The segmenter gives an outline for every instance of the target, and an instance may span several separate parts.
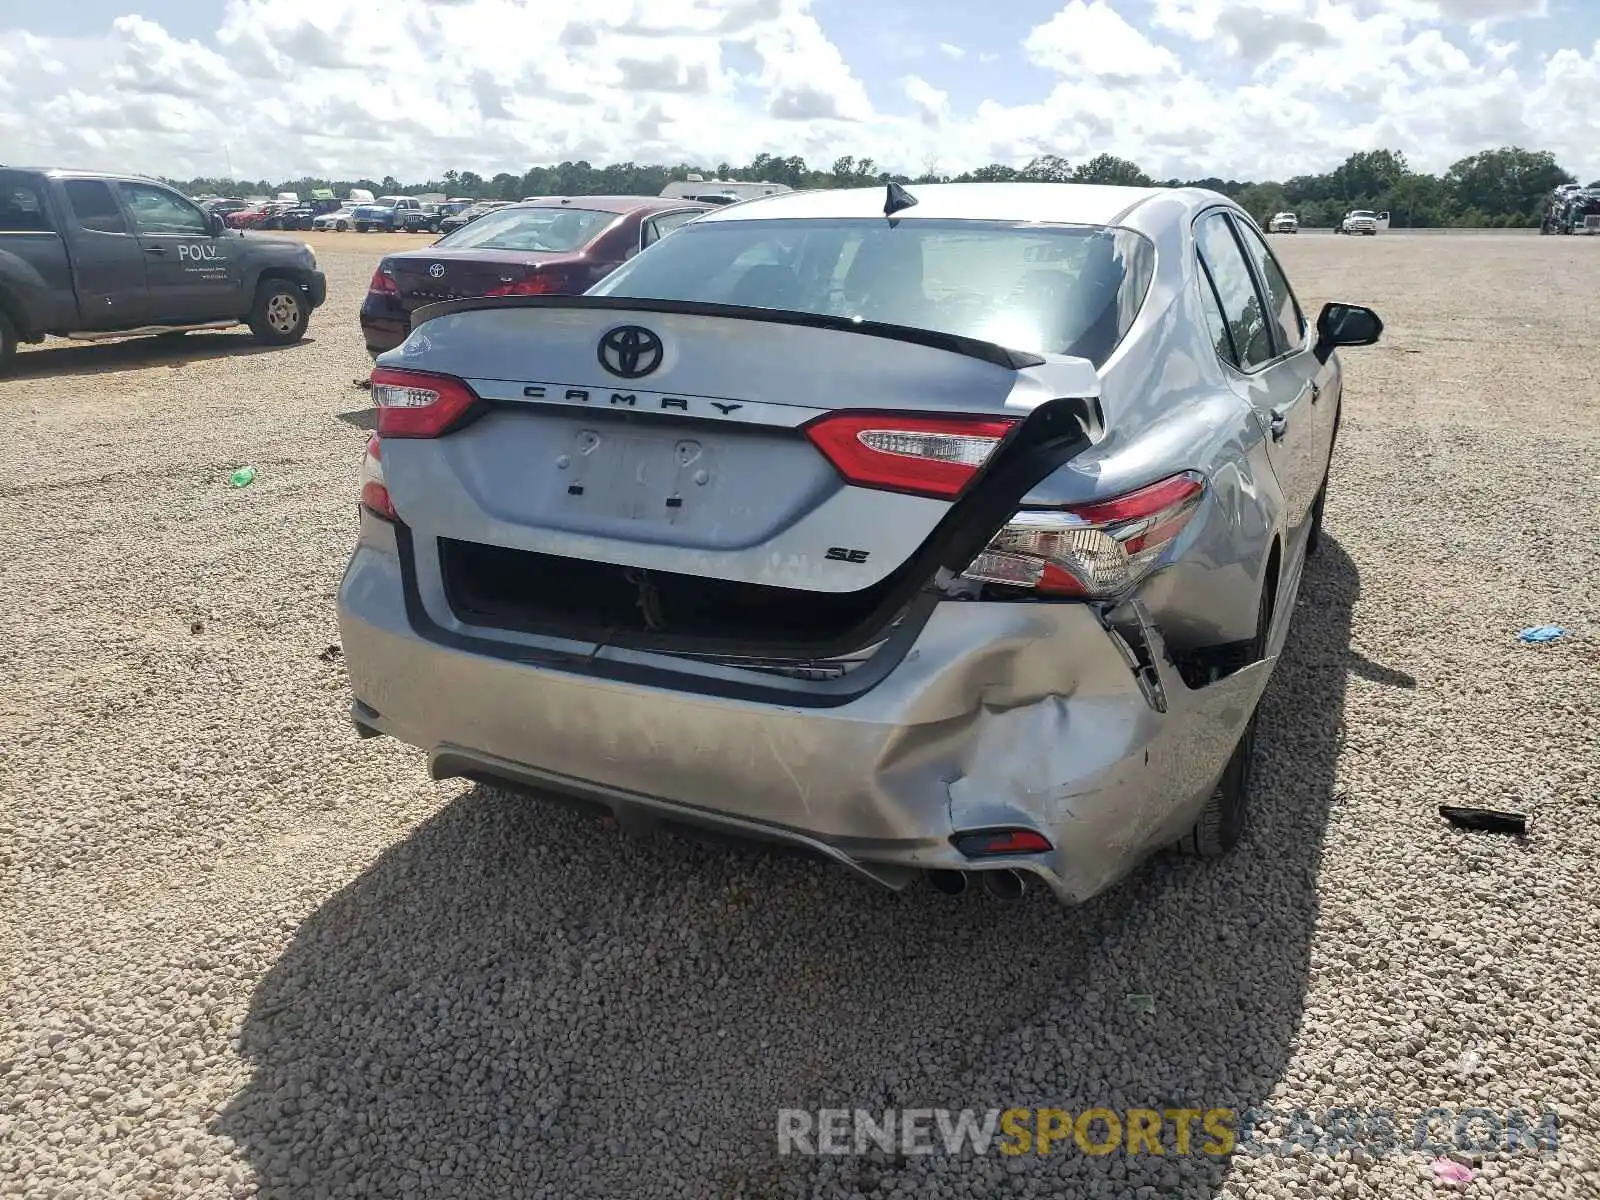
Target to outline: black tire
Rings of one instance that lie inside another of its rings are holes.
[[[1179,843],[1179,850],[1192,857],[1212,859],[1224,856],[1238,844],[1245,829],[1248,798],[1253,774],[1254,752],[1259,716],[1259,703],[1251,715],[1212,793],[1203,807],[1195,824]],[[1250,650],[1249,661],[1254,663],[1264,656],[1272,613],[1271,584],[1270,580],[1263,588],[1259,601],[1256,635]]]
[[[362,222],[357,222],[355,225],[355,231],[358,233],[366,233],[368,228],[367,224]]]
[[[0,376],[5,375],[9,370],[17,354],[19,343],[19,337],[9,318],[0,311]]]
[[[1306,549],[1307,556],[1314,556],[1321,546],[1324,512],[1328,488],[1328,477],[1325,473],[1324,479],[1313,503],[1310,518],[1310,527],[1307,534]]]
[[[287,345],[298,341],[303,337],[309,322],[311,310],[307,296],[297,284],[283,279],[271,279],[260,283],[248,320],[249,327],[257,340],[266,345]]]

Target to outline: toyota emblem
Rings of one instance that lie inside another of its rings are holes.
[[[611,329],[602,336],[597,347],[597,356],[600,363],[611,374],[627,379],[636,379],[649,375],[660,366],[664,356],[664,346],[658,335],[643,327],[629,325]]]
[[[445,273],[445,268],[444,264],[436,262],[429,267],[428,272],[431,277],[437,279],[442,277]]]

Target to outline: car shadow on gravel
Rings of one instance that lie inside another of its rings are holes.
[[[471,786],[311,915],[254,993],[240,1041],[253,1073],[215,1124],[250,1160],[264,1197],[797,1196],[1017,1194],[1214,1196],[1230,1162],[1204,1155],[1199,1131],[1185,1158],[1166,1127],[1166,1154],[1088,1156],[1068,1142],[1049,1153],[911,1156],[779,1157],[774,1133],[779,1108],[1092,1108],[1250,1109],[1269,1105],[1297,1040],[1309,973],[1322,837],[1332,808],[1358,573],[1339,543],[1328,537],[1307,570],[1291,635],[1264,702],[1251,831],[1235,854],[1210,864],[1160,856],[1096,902],[1066,910],[1036,889],[1009,906],[978,892],[951,899],[919,885],[897,895],[806,860],[656,837],[638,840],[591,819],[502,790]]]
[[[176,369],[192,363],[218,358],[292,352],[315,343],[311,337],[283,346],[262,346],[250,332],[195,332],[173,337],[141,336],[115,341],[88,343],[52,341],[41,348],[18,354],[6,372],[6,378],[36,378],[94,375],[162,366]]]

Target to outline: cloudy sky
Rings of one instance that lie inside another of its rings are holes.
[[[0,161],[189,175],[235,173],[248,177],[436,177],[451,167],[488,174],[562,160],[743,162],[762,150],[825,165],[847,153],[915,174],[1055,153],[1075,162],[1105,150],[1136,160],[1154,175],[1274,178],[1329,168],[1355,149],[1399,148],[1421,169],[1442,170],[1459,155],[1500,143],[1550,149],[1585,181],[1600,177],[1600,0],[657,0],[0,0]]]

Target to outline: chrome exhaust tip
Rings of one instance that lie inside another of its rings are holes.
[[[1025,890],[1024,877],[1015,870],[1007,869],[1000,870],[988,870],[981,872],[984,886],[991,895],[1003,901],[1015,901],[1023,895]]]
[[[929,883],[936,891],[948,896],[958,896],[964,893],[968,885],[967,873],[958,870],[934,869],[926,872]]]

